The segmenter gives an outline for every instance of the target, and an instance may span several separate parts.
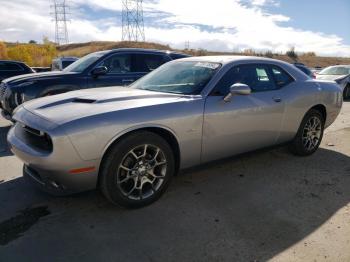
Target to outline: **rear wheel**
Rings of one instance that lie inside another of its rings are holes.
[[[324,118],[321,113],[317,110],[311,109],[304,117],[300,126],[297,134],[291,144],[290,148],[293,153],[297,155],[304,156],[310,155],[314,153],[318,148],[321,142],[323,136],[324,128]]]
[[[171,148],[167,142],[160,136],[151,132],[142,131],[133,134],[123,139],[112,147],[105,159],[102,165],[100,185],[103,193],[111,202],[120,206],[131,208],[138,208],[152,203],[158,199],[164,192],[168,186],[174,173],[175,167],[174,156]]]

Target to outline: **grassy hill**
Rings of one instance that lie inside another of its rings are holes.
[[[94,42],[76,43],[56,47],[51,43],[47,43],[43,45],[39,44],[4,43],[4,48],[0,46],[0,59],[8,59],[21,60],[32,66],[49,66],[52,59],[58,56],[75,56],[80,57],[93,52],[112,49],[123,48],[145,48],[150,49],[173,50],[169,45],[163,45],[158,43],[142,42],[119,42],[95,41]],[[300,62],[305,64],[310,67],[320,66],[325,67],[338,64],[350,64],[350,58],[330,57],[320,57],[315,55],[314,53],[298,54],[298,58],[295,60],[284,54],[273,53],[269,51],[267,52],[257,52],[253,50],[247,50],[241,53],[233,52],[213,52],[201,49],[197,50],[190,49],[192,50],[174,50],[176,51],[185,53],[196,56],[211,55],[241,55],[269,57],[289,62]],[[7,48],[7,50],[1,50],[2,49]]]
[[[170,46],[156,43],[140,42],[90,42],[86,43],[81,43],[65,45],[61,46],[57,48],[59,56],[76,56],[80,57],[87,54],[92,52],[112,49],[121,48],[145,48],[150,49],[173,50]],[[298,57],[297,62],[303,63],[310,67],[320,66],[325,67],[332,65],[341,64],[350,64],[350,58],[332,57],[319,57],[312,53],[307,53],[305,54],[299,54]],[[291,63],[295,61],[284,54],[274,54],[270,52],[263,53],[259,53],[252,50],[248,50],[244,52],[240,53],[234,52],[213,52],[201,49],[199,50],[174,50],[196,56],[211,55],[244,55],[267,56],[271,58],[278,59]]]

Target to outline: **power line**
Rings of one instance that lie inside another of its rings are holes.
[[[122,0],[122,41],[145,41],[144,25],[143,16],[143,11],[142,0]]]
[[[69,22],[68,15],[68,6],[66,2],[66,0],[53,0],[53,5],[50,7],[52,8],[54,12],[52,13],[55,23],[55,42],[57,45],[68,44],[69,42],[67,24],[68,20]]]

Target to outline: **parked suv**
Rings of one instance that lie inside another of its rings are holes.
[[[79,89],[112,86],[128,85],[168,61],[180,58],[187,57],[187,55],[166,51],[142,49],[130,49],[126,48],[92,53],[78,60],[63,70],[15,77],[5,80],[0,86],[0,106],[2,109],[2,115],[7,119],[11,120],[12,112],[17,106],[26,101],[39,97],[58,94]]]
[[[36,71],[32,70],[29,66],[28,67],[25,63],[16,61],[2,60],[0,60],[0,82],[5,79],[10,77],[26,74],[33,73]],[[1,96],[1,92],[0,94]]]
[[[59,57],[61,58],[57,58],[52,61],[51,70],[54,71],[61,71],[79,59],[76,57]]]

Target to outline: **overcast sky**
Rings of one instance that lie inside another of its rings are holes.
[[[164,43],[176,48],[185,48],[185,42],[189,40],[191,48],[202,48],[215,51],[236,51],[250,48],[258,50],[271,50],[277,52],[284,52],[294,45],[299,52],[313,51],[320,55],[333,56],[350,56],[350,0],[217,0],[213,1],[187,0],[144,0],[144,10],[146,41],[151,41]],[[70,17],[71,21],[68,25],[70,42],[84,42],[94,40],[121,41],[121,0],[66,0],[70,7]],[[54,40],[54,24],[50,15],[51,0],[0,0],[0,40],[26,42],[32,39],[40,42],[44,35]]]

